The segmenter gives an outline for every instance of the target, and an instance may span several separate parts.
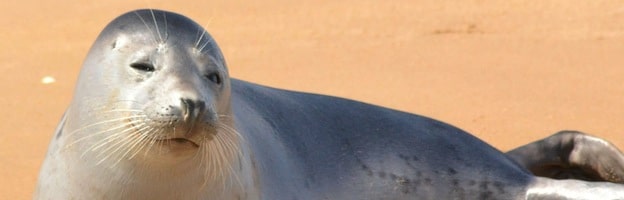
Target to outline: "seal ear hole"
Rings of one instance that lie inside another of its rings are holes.
[[[155,71],[155,70],[154,66],[150,63],[133,63],[129,66],[136,70],[147,72],[151,72]]]
[[[220,85],[222,83],[222,79],[220,75],[218,73],[214,72],[212,73],[211,73],[205,76],[207,79],[216,84]]]

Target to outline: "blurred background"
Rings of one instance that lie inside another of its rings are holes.
[[[83,60],[90,46],[103,27],[114,18],[128,11],[140,8],[164,9],[181,13],[203,25],[213,36],[221,47],[233,77],[274,87],[340,96],[435,118],[462,128],[503,151],[537,140],[563,129],[580,130],[605,138],[624,148],[624,55],[624,2],[615,0],[550,0],[540,1],[518,0],[497,1],[477,0],[454,1],[450,0],[336,0],[300,1],[278,0],[246,1],[239,0],[177,1],[144,0],[133,2],[123,0],[81,2],[62,0],[52,1],[8,0],[0,8],[0,104],[4,118],[0,122],[0,191],[2,199],[30,199],[53,130],[71,99],[75,82]]]

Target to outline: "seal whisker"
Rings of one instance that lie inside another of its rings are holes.
[[[82,158],[90,152],[96,151],[99,148],[105,145],[113,143],[117,141],[113,139],[115,139],[123,137],[125,135],[122,133],[115,133],[110,135],[109,136],[95,144],[91,147],[82,152],[81,157]],[[100,152],[99,151],[98,156],[102,154],[102,152]]]
[[[214,144],[210,143],[206,143],[203,149],[203,154],[206,156],[205,161],[207,167],[206,168],[206,177],[216,180],[216,168],[215,159],[218,159],[210,152],[213,152],[214,146]]]
[[[135,11],[134,13],[135,13],[145,26],[151,34],[155,34],[154,33],[151,29],[147,23],[139,13]],[[158,42],[155,37],[153,37],[154,43],[157,44],[158,44]]]
[[[143,155],[147,155],[147,154],[151,149],[156,142],[157,144],[157,140],[153,140],[153,139],[149,141],[149,144],[146,150],[145,149],[145,154]],[[163,131],[164,133],[164,129],[158,129],[158,132],[153,133],[157,135],[158,135],[162,133]]]
[[[135,144],[140,141],[141,136],[136,134],[131,134],[129,135],[125,135],[121,142],[110,146],[118,146],[112,151],[108,150],[106,151],[110,153],[105,157],[102,159],[105,160],[112,155],[114,155],[118,152],[121,153],[124,149],[126,150],[124,154],[120,155],[117,154],[115,157],[117,157],[116,161],[113,162],[110,166],[110,167],[114,167],[121,162],[127,153],[127,152],[131,150],[131,147]]]
[[[140,124],[138,129],[136,128],[130,127],[122,131],[114,133],[107,137],[103,139],[102,138],[103,142],[97,145],[95,145],[91,148],[90,148],[87,150],[95,151],[104,146],[108,143],[110,142],[114,142],[115,141],[114,139],[121,137],[121,136],[135,134],[133,133],[139,132],[147,128],[149,128],[149,126],[145,126],[144,124]]]
[[[218,127],[227,131],[230,133],[232,133],[238,138],[236,139],[244,140],[244,137],[235,129],[224,123],[217,123],[217,125]]]
[[[98,155],[100,156],[106,152],[109,155],[107,155],[100,160],[101,161],[96,164],[100,165],[99,164],[125,147],[129,144],[133,142],[133,140],[127,138],[138,137],[136,136],[137,134],[135,133],[140,133],[144,130],[150,128],[152,128],[148,126],[144,126],[139,129],[133,130],[135,131],[128,134],[122,134],[118,137],[116,138],[122,138],[123,136],[123,139],[118,139],[116,140],[117,142],[111,144],[111,145],[104,149],[102,149]],[[114,162],[113,166],[116,164]],[[94,149],[95,150],[98,148]]]
[[[206,24],[211,24],[213,20],[216,17],[214,17],[216,12],[211,12],[210,11],[211,15],[207,20]],[[202,32],[202,36],[203,36],[208,33],[204,28],[200,27],[198,27],[198,30]],[[197,42],[195,46],[198,47],[199,42],[201,41],[201,36],[200,38]],[[214,6],[213,9],[215,9]],[[204,47],[200,48],[203,49],[203,48]],[[198,51],[201,52],[201,51],[202,50]],[[203,26],[206,27],[208,26]]]
[[[92,127],[108,123],[114,123],[130,119],[142,117],[140,116],[129,116],[127,117],[123,117],[107,120],[94,123],[84,126],[73,131],[67,134],[68,136],[71,135],[72,135]]]
[[[155,141],[154,139],[150,139],[150,133],[151,133],[156,129],[153,127],[149,127],[151,128],[145,131],[140,134],[136,134],[134,137],[135,141],[126,151],[123,155],[119,157],[117,161],[113,166],[120,162],[129,152],[134,151],[126,160],[130,160],[134,158],[144,147],[148,145],[147,143],[150,141]],[[137,146],[138,144],[138,148],[136,148]]]
[[[232,154],[233,152],[236,156],[240,156],[240,152],[238,148],[235,147],[237,147],[237,143],[236,145],[235,142],[232,137],[224,134],[217,136],[215,140],[219,143],[219,145],[224,147],[225,148],[229,151],[233,151]]]
[[[201,150],[202,149],[206,147],[204,146],[208,145],[205,143],[209,142],[204,138],[202,138],[201,141],[198,141],[198,146],[200,149],[200,151],[195,152],[194,157],[193,155],[193,160],[195,160],[199,159],[199,162],[202,163],[203,163],[204,156],[203,158],[202,155],[203,154]]]
[[[209,40],[208,38],[208,42],[207,40],[204,44],[203,43],[199,50],[199,52],[203,52],[204,48],[213,41],[212,40],[211,37]]]
[[[127,109],[133,105],[144,105],[139,102],[135,100],[118,100],[104,104],[100,103],[101,99],[106,97],[95,98],[94,96],[93,100],[86,100],[84,101],[89,101],[94,103],[89,103],[91,112],[98,111],[97,113],[111,110],[118,109],[118,107],[122,107],[126,109]],[[138,111],[142,111],[140,110],[135,110]]]
[[[233,134],[222,134],[222,136],[218,136],[220,140],[220,137],[226,137],[223,140],[226,146],[230,147],[234,151],[235,151],[236,156],[242,156],[242,152],[239,147],[239,145],[247,145],[245,138],[236,130],[223,123],[218,123],[218,127],[227,132],[231,133]],[[243,144],[236,144],[237,142]]]
[[[224,142],[223,144],[224,154],[222,159],[224,159],[226,163],[227,169],[228,171],[224,173],[228,175],[233,174],[235,182],[236,183],[238,183],[242,188],[242,182],[239,177],[237,173],[232,173],[235,171],[233,165],[234,167],[234,163],[241,154],[238,148],[234,148],[236,147],[232,140],[228,140],[228,142]],[[230,184],[235,184],[231,182],[230,182]]]
[[[122,159],[131,151],[138,145],[136,144],[144,144],[143,141],[145,141],[149,140],[150,136],[149,136],[151,132],[156,128],[152,127],[148,127],[150,128],[145,131],[139,132],[139,134],[136,134],[134,140],[136,140],[126,151],[119,159],[121,160]],[[144,146],[145,145],[139,145],[139,148],[134,151],[136,152],[132,154],[128,159],[129,160],[133,158]]]
[[[112,109],[110,110],[101,111],[104,113],[111,112],[132,112],[139,113],[143,112],[143,110],[137,109]]]
[[[160,43],[164,43],[164,41],[161,35],[158,25],[155,15],[152,8],[151,10],[150,8],[150,11],[154,24],[159,40]]]
[[[220,178],[225,178],[225,173],[226,175],[227,168],[225,168],[225,165],[227,161],[224,159],[228,159],[227,158],[224,151],[226,149],[222,148],[215,148],[217,152],[218,156],[218,159],[215,159],[218,161],[218,165],[221,170],[219,172]],[[221,142],[219,146],[223,147],[222,143]]]
[[[132,103],[136,105],[143,105],[140,101],[129,99],[117,99],[119,100],[114,100],[116,101],[112,103]]]
[[[234,145],[230,144],[229,147],[226,147],[228,153],[227,158],[229,158],[227,164],[229,170],[228,174],[233,174],[236,182],[241,188],[243,185],[242,181],[238,173],[232,173],[235,171],[234,166],[237,161],[239,162],[243,162],[240,158],[242,157],[242,153],[236,145]],[[238,164],[242,164],[244,163],[240,163]]]
[[[233,162],[240,156],[239,150],[235,144],[233,138],[231,138],[229,134],[218,134],[215,138],[216,143],[215,144],[216,148],[215,148],[218,158],[214,159],[219,162],[217,162],[218,168],[222,170],[219,171],[219,177],[223,179],[232,174],[234,175],[235,182],[242,186],[242,183],[236,173],[231,173],[234,172],[233,166]],[[230,130],[225,132],[231,132]],[[225,124],[220,124],[223,126]],[[229,183],[232,184],[232,182]]]
[[[210,174],[209,170],[210,170],[212,166],[210,166],[208,161],[206,157],[208,156],[207,149],[206,145],[202,145],[201,147],[200,145],[200,151],[199,149],[198,154],[200,154],[200,169],[203,165],[203,182],[200,188],[201,189],[205,188],[206,187],[209,180]]]
[[[158,152],[162,152],[162,148],[163,144],[162,143],[158,143],[158,148],[159,146]],[[172,130],[174,130],[170,133],[166,133],[168,134],[172,134],[171,133],[175,134],[176,130],[176,126],[174,126],[176,125],[172,126]],[[169,145],[169,144],[170,143],[166,144]]]
[[[106,148],[100,151],[97,155],[97,157],[102,157],[96,164],[97,165],[99,165],[105,161],[111,156],[119,149],[123,147],[124,145],[119,143],[124,143],[129,142],[127,139],[128,136],[123,134],[118,137],[123,139],[119,139],[115,140],[118,142],[112,144]],[[117,164],[115,163],[114,162],[111,166],[113,167]],[[116,149],[111,152],[109,152],[112,148]],[[103,157],[102,156],[105,154],[103,153],[107,153],[108,154]]]
[[[219,145],[214,145],[216,146],[211,146],[213,151],[209,152],[213,154],[211,155],[216,155],[211,159],[215,162],[213,162],[214,168],[216,173],[214,174],[217,179],[220,180],[224,178],[224,169],[220,166],[223,166],[222,160],[223,158],[222,149],[217,146],[221,146]]]
[[[225,146],[226,145],[235,147],[236,146],[235,142],[245,141],[244,137],[242,137],[242,136],[238,131],[224,123],[216,123],[217,127],[221,130],[225,131],[225,133],[231,133],[229,134],[217,134],[216,138],[221,142],[223,142]]]
[[[94,145],[83,152],[82,156],[86,155],[89,152],[98,151],[98,149],[105,146],[106,145],[110,145],[98,152],[98,156],[100,156],[104,153],[108,151],[112,148],[119,144],[119,143],[124,141],[123,139],[128,135],[123,133],[127,131],[126,129],[124,132],[121,132],[112,134],[106,138],[101,140],[99,143],[94,144]],[[129,129],[127,130],[131,130],[133,129]]]
[[[206,32],[207,31],[204,31],[202,30],[201,34],[195,44],[195,48],[198,49],[200,41],[201,41],[204,36]],[[201,50],[198,51],[201,52]]]
[[[169,34],[168,31],[167,15],[166,13],[163,13],[164,22],[165,28],[165,36],[164,41],[168,41]]]
[[[77,139],[65,146],[70,147],[74,145],[79,142],[89,138],[97,136],[102,134],[107,133],[111,131],[126,127],[128,125],[124,124],[120,124],[122,125],[117,126],[104,130],[100,131],[96,133],[89,134],[83,137]]]

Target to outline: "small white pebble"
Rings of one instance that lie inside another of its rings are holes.
[[[42,84],[50,84],[55,82],[56,81],[54,77],[50,76],[46,76],[42,78],[41,81]]]

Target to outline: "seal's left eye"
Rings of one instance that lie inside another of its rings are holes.
[[[153,65],[149,63],[133,63],[129,66],[137,70],[142,71],[149,72],[153,72],[155,69]]]
[[[216,73],[211,73],[207,75],[206,74],[206,78],[212,82],[217,84],[221,84],[222,80],[219,74],[215,72]]]

